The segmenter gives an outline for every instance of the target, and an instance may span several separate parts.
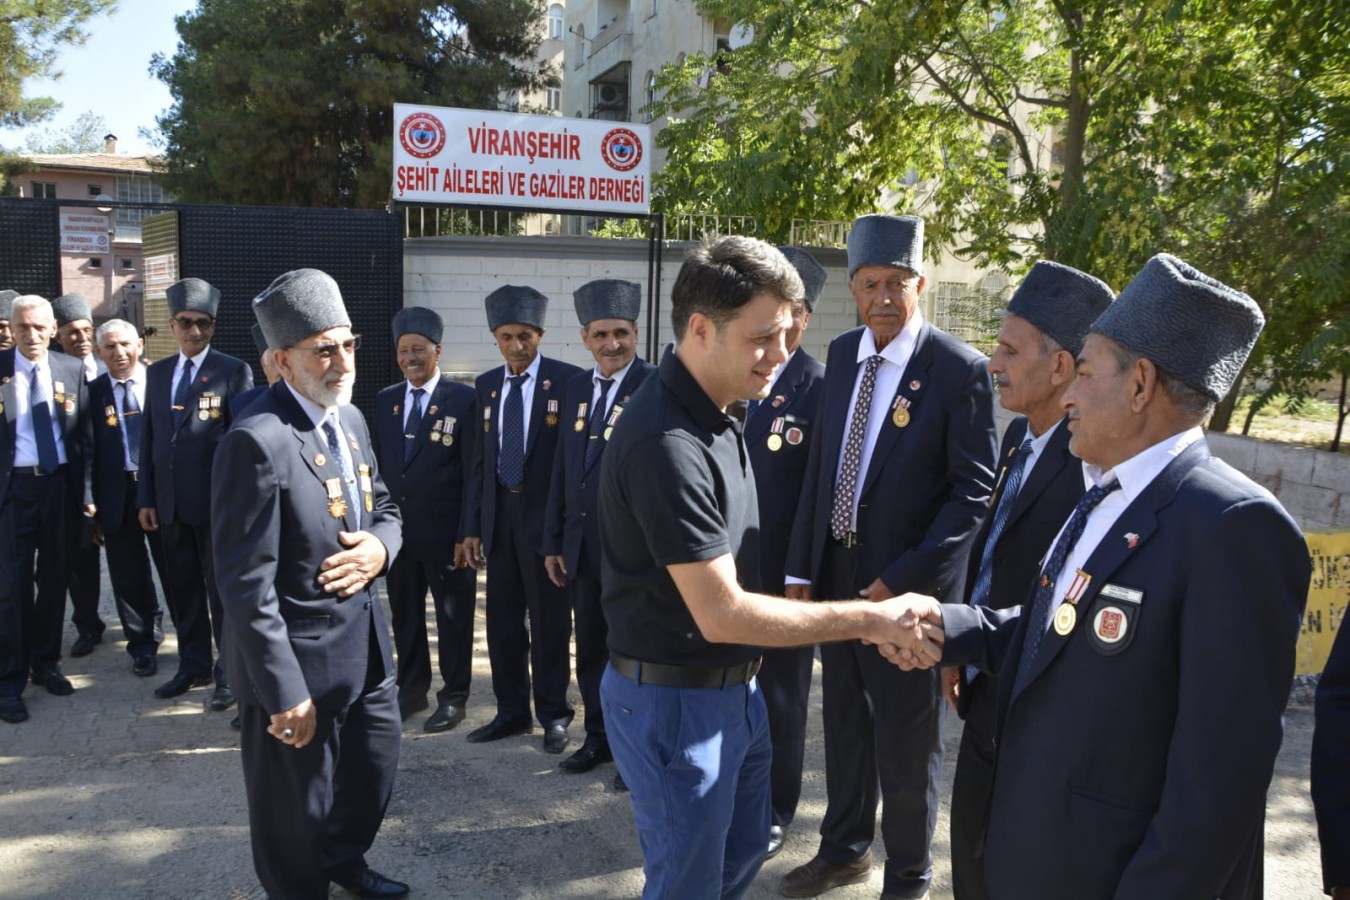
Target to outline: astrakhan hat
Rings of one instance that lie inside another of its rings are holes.
[[[641,287],[638,283],[619,279],[598,279],[583,285],[574,292],[574,303],[579,322],[583,326],[587,326],[593,321],[601,319],[620,319],[636,322],[641,308]]]
[[[252,301],[254,312],[270,347],[276,349],[286,349],[315,334],[334,328],[351,325],[338,285],[332,277],[318,269],[302,268],[281,275]]]
[[[396,344],[405,334],[412,333],[426,337],[434,344],[440,345],[444,327],[442,318],[434,311],[425,307],[411,306],[400,310],[394,318],[392,324],[393,338]]]
[[[866,215],[855,219],[847,239],[848,272],[851,279],[859,268],[870,265],[884,265],[905,268],[922,275],[924,220],[918,216]]]
[[[1095,277],[1068,266],[1043,259],[1037,262],[1027,274],[1009,301],[1007,312],[1023,318],[1075,356],[1080,352],[1090,326],[1112,302],[1114,293],[1106,283]]]
[[[805,290],[804,304],[808,313],[813,312],[827,278],[827,272],[813,256],[805,250],[794,246],[784,246],[778,248],[798,272]]]
[[[215,319],[221,295],[217,289],[204,280],[193,278],[186,278],[167,288],[166,294],[171,318],[185,311],[201,312]]]
[[[529,286],[503,285],[488,295],[485,300],[485,306],[489,327],[493,331],[505,324],[524,324],[543,331],[548,299],[542,293]]]
[[[1091,331],[1102,334],[1151,361],[1166,374],[1218,401],[1231,389],[1264,325],[1263,315],[1253,298],[1204,274],[1174,256],[1161,253],[1150,260],[1091,327]]]
[[[56,298],[50,302],[58,327],[80,320],[92,321],[92,315],[88,301],[81,295],[74,293],[69,293]]]

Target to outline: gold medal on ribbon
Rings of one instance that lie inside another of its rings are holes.
[[[603,433],[603,437],[607,442],[610,438],[613,430],[613,426],[607,426]]]
[[[341,519],[345,514],[347,510],[346,504],[342,496],[342,484],[340,478],[331,478],[324,480],[328,498],[328,512],[332,518]]]
[[[771,434],[767,440],[767,446],[770,451],[775,452],[779,451],[783,445],[783,438],[778,434]]]
[[[453,443],[453,437],[451,433],[447,431],[442,433],[441,438],[441,443],[446,447],[450,447]]]
[[[910,415],[908,409],[900,407],[893,412],[892,420],[894,425],[898,428],[906,428],[910,421]]]
[[[557,415],[550,413],[545,416],[545,422],[548,427],[556,427],[559,421],[559,419]]]
[[[204,422],[209,420],[211,416],[210,409],[198,409],[198,419]]]
[[[1076,623],[1076,608],[1072,603],[1066,602],[1060,605],[1054,616],[1054,626],[1056,633],[1062,636],[1071,633]]]
[[[115,407],[112,405],[108,405],[105,409],[106,422],[109,427],[117,427],[118,421]]]
[[[359,481],[364,500],[365,511],[369,513],[373,511],[373,483],[371,475],[371,467],[367,464],[360,464],[358,467]]]

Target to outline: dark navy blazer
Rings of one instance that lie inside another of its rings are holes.
[[[1316,696],[1316,720],[1312,748],[1312,796],[1316,814],[1320,841],[1324,889],[1328,891],[1336,887],[1350,887],[1350,627],[1343,618],[1318,686]]]
[[[127,499],[127,483],[120,408],[111,376],[105,372],[89,383],[93,439],[93,465],[92,472],[94,501],[97,507],[97,518],[104,531],[113,531],[122,527]],[[114,412],[110,417],[108,410],[110,406]],[[134,521],[135,510],[131,510]]]
[[[567,572],[575,574],[584,544],[591,571],[599,578],[601,564],[598,505],[600,467],[607,441],[603,431],[597,439],[602,445],[591,465],[586,467],[587,427],[593,392],[593,369],[587,369],[572,377],[567,383],[562,406],[562,431],[556,453],[544,522],[544,555],[560,555],[564,557]],[[657,367],[635,357],[622,383],[612,387],[610,417],[627,405],[634,391]],[[587,416],[580,415],[580,406],[583,402],[587,408]]]
[[[60,428],[67,457],[66,474],[68,498],[82,498],[80,505],[86,505],[94,502],[91,484],[93,448],[88,387],[81,361],[64,354],[49,351],[45,365],[49,366],[54,389],[59,382],[70,408],[61,402],[52,402]],[[0,352],[0,399],[3,403],[3,414],[0,419],[0,503],[6,495],[14,464],[17,432],[15,422],[18,412],[14,380],[16,346]]]
[[[541,356],[529,417],[525,464],[524,493],[526,497],[527,527],[530,547],[543,556],[543,521],[552,474],[553,459],[561,431],[573,425],[563,422],[562,402],[567,381],[583,370],[571,364]],[[484,557],[490,552],[496,518],[497,472],[502,396],[507,367],[503,364],[479,375],[475,383],[477,399],[475,422],[479,437],[465,503],[462,536],[481,537]],[[556,412],[549,414],[550,401],[556,404]],[[554,424],[547,424],[551,414]]]
[[[1062,637],[1052,627],[1042,640],[1025,684],[1014,688],[1026,631],[1022,608],[1001,611],[946,604],[944,664],[975,664],[1000,673],[996,770],[985,851],[987,882],[1008,900],[1055,897],[1155,900],[1159,898],[1261,898],[1265,796],[1279,747],[1310,575],[1308,548],[1299,529],[1269,493],[1214,457],[1200,441],[1179,455],[1123,512],[1082,568],[1092,578],[1079,600],[1076,626]],[[1098,637],[1098,616],[1114,640]]]
[[[896,394],[910,400],[907,426],[898,428],[889,412],[881,427],[863,482],[857,518],[859,576],[864,585],[879,577],[893,593],[912,591],[943,598],[961,598],[969,548],[993,487],[996,443],[991,382],[983,355],[952,336],[924,322]],[[817,584],[828,538],[835,480],[850,402],[859,367],[856,356],[864,328],[856,328],[832,340],[828,353],[820,425],[816,427],[785,573]]]
[[[211,527],[217,586],[222,599],[227,637],[223,640],[231,686],[240,699],[275,714],[291,709],[309,696],[320,709],[331,713],[351,704],[363,692],[373,635],[387,673],[393,672],[388,629],[373,581],[348,599],[325,591],[316,581],[322,561],[343,549],[337,533],[364,530],[378,537],[388,551],[387,568],[401,548],[401,520],[380,476],[364,418],[354,406],[341,407],[340,418],[354,467],[371,466],[371,512],[346,509],[342,518],[331,516],[326,481],[341,477],[339,461],[332,459],[324,433],[315,428],[284,382],[277,382],[220,442],[211,474]]]
[[[800,347],[774,383],[771,395],[747,421],[743,433],[755,475],[761,533],[759,582],[753,589],[776,595],[782,595],[788,545],[798,514],[800,494],[814,434],[819,426],[820,405],[824,392],[825,366]],[[777,434],[776,450],[770,448],[773,434]]]
[[[138,492],[138,507],[156,509],[161,526],[179,519],[197,528],[210,522],[211,471],[215,451],[234,418],[229,406],[231,398],[252,388],[252,373],[247,363],[211,348],[199,368],[195,368],[182,423],[176,431],[173,424],[171,388],[174,370],[179,358],[178,352],[147,367]],[[199,417],[199,406],[210,397],[220,397],[219,417]]]
[[[414,440],[413,456],[405,463],[406,380],[383,389],[375,398],[374,451],[391,496],[399,507],[403,522],[403,556],[424,561],[451,561],[454,545],[464,538],[460,531],[465,484],[474,455],[479,422],[474,420],[476,398],[472,387],[449,380],[442,372],[433,393],[423,398],[423,416]],[[447,446],[442,435],[448,419],[450,442]]]

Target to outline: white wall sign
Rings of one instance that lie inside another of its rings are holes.
[[[95,212],[60,212],[60,252],[84,255],[108,254],[110,250],[109,229],[109,216]]]
[[[393,195],[395,200],[456,205],[509,206],[604,213],[647,214],[650,210],[650,127],[642,124],[401,104],[395,104]]]

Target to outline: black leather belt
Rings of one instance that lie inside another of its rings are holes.
[[[524,492],[524,483],[513,486],[508,486],[499,482],[499,487],[506,492],[517,494]]]
[[[836,538],[831,534],[829,537],[829,543],[834,546],[844,547],[848,549],[857,548],[860,544],[857,532],[848,532],[841,538]]]
[[[63,471],[65,465],[61,465],[51,472],[44,471],[40,466],[16,466],[11,469],[13,474],[37,477],[48,477],[59,474]]]
[[[130,480],[134,482],[138,482],[138,470],[125,470],[125,474]]]
[[[618,673],[638,683],[683,688],[718,688],[748,683],[758,672],[762,661],[758,658],[747,663],[725,668],[710,668],[670,665],[639,661],[611,654],[610,663]]]

